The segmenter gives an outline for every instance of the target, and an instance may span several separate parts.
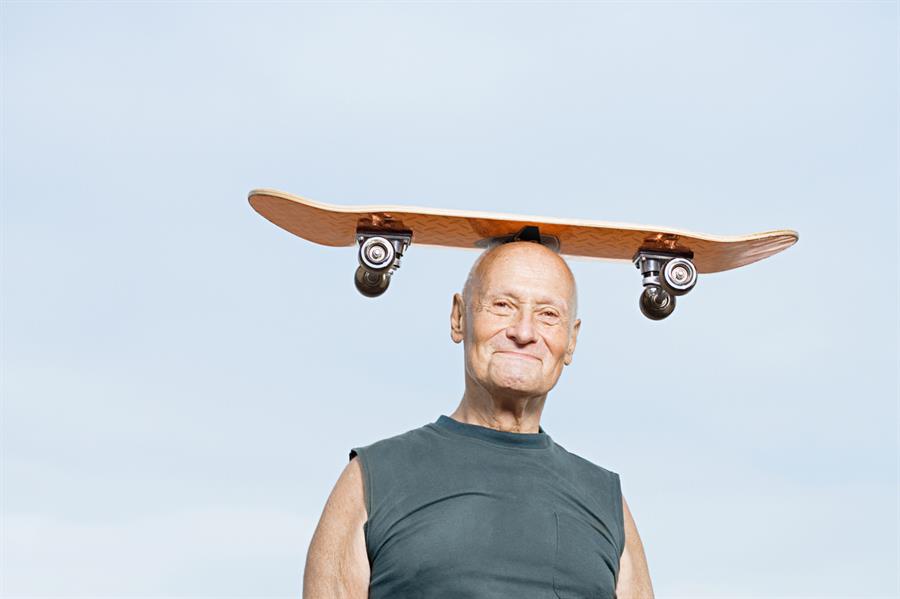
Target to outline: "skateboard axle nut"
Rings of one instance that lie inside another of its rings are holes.
[[[394,247],[390,242],[382,237],[370,237],[362,243],[360,254],[361,261],[363,265],[373,270],[380,270],[391,266],[394,258]]]
[[[697,280],[697,274],[696,269],[691,261],[682,257],[677,257],[669,260],[664,264],[662,275],[662,282],[669,291],[676,295],[684,295],[693,288]]]

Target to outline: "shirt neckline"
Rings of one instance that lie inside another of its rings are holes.
[[[496,445],[508,447],[531,448],[547,448],[550,444],[550,436],[539,426],[539,433],[521,433],[501,431],[478,425],[460,422],[445,415],[441,415],[433,424],[438,428],[453,433],[477,439]]]

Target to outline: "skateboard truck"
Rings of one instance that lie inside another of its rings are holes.
[[[390,282],[390,278],[395,270],[400,267],[400,259],[411,242],[413,232],[390,232],[357,230],[356,237],[359,245],[358,256],[359,265],[356,270],[354,280],[357,290],[366,297],[377,297],[385,292]]]
[[[476,247],[486,248],[495,245],[518,241],[530,241],[538,243],[547,247],[558,254],[560,246],[559,240],[556,236],[541,234],[538,226],[524,226],[518,232],[513,234],[482,239],[475,243]]]
[[[697,271],[692,261],[693,253],[686,255],[639,250],[631,260],[642,273],[644,288],[639,300],[639,306],[642,313],[647,317],[654,320],[661,320],[670,315],[675,307],[675,297],[688,293],[695,286],[697,279]]]

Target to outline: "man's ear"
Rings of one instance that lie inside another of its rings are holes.
[[[564,364],[567,365],[571,364],[577,341],[578,333],[580,329],[581,320],[577,319],[574,324],[573,327],[566,353],[565,358]]]
[[[465,323],[465,305],[461,294],[457,293],[453,295],[450,319],[451,331],[451,338],[454,343],[459,343],[464,339]]]

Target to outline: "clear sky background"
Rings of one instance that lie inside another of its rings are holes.
[[[463,393],[462,348],[449,340],[450,296],[460,289],[476,252],[412,246],[385,296],[366,300],[354,290],[355,248],[327,249],[294,237],[255,214],[246,200],[249,189],[269,186],[325,202],[405,204],[655,224],[723,235],[796,228],[801,241],[784,253],[738,270],[703,276],[666,321],[652,322],[639,313],[640,274],[628,263],[573,261],[583,323],[575,358],[548,399],[541,424],[564,447],[619,474],[645,546],[656,594],[659,598],[898,597],[898,6],[896,2],[471,4],[2,3],[2,510],[0,595],[17,596],[299,597],[305,552],[321,509],[352,447],[404,432],[452,412]]]

